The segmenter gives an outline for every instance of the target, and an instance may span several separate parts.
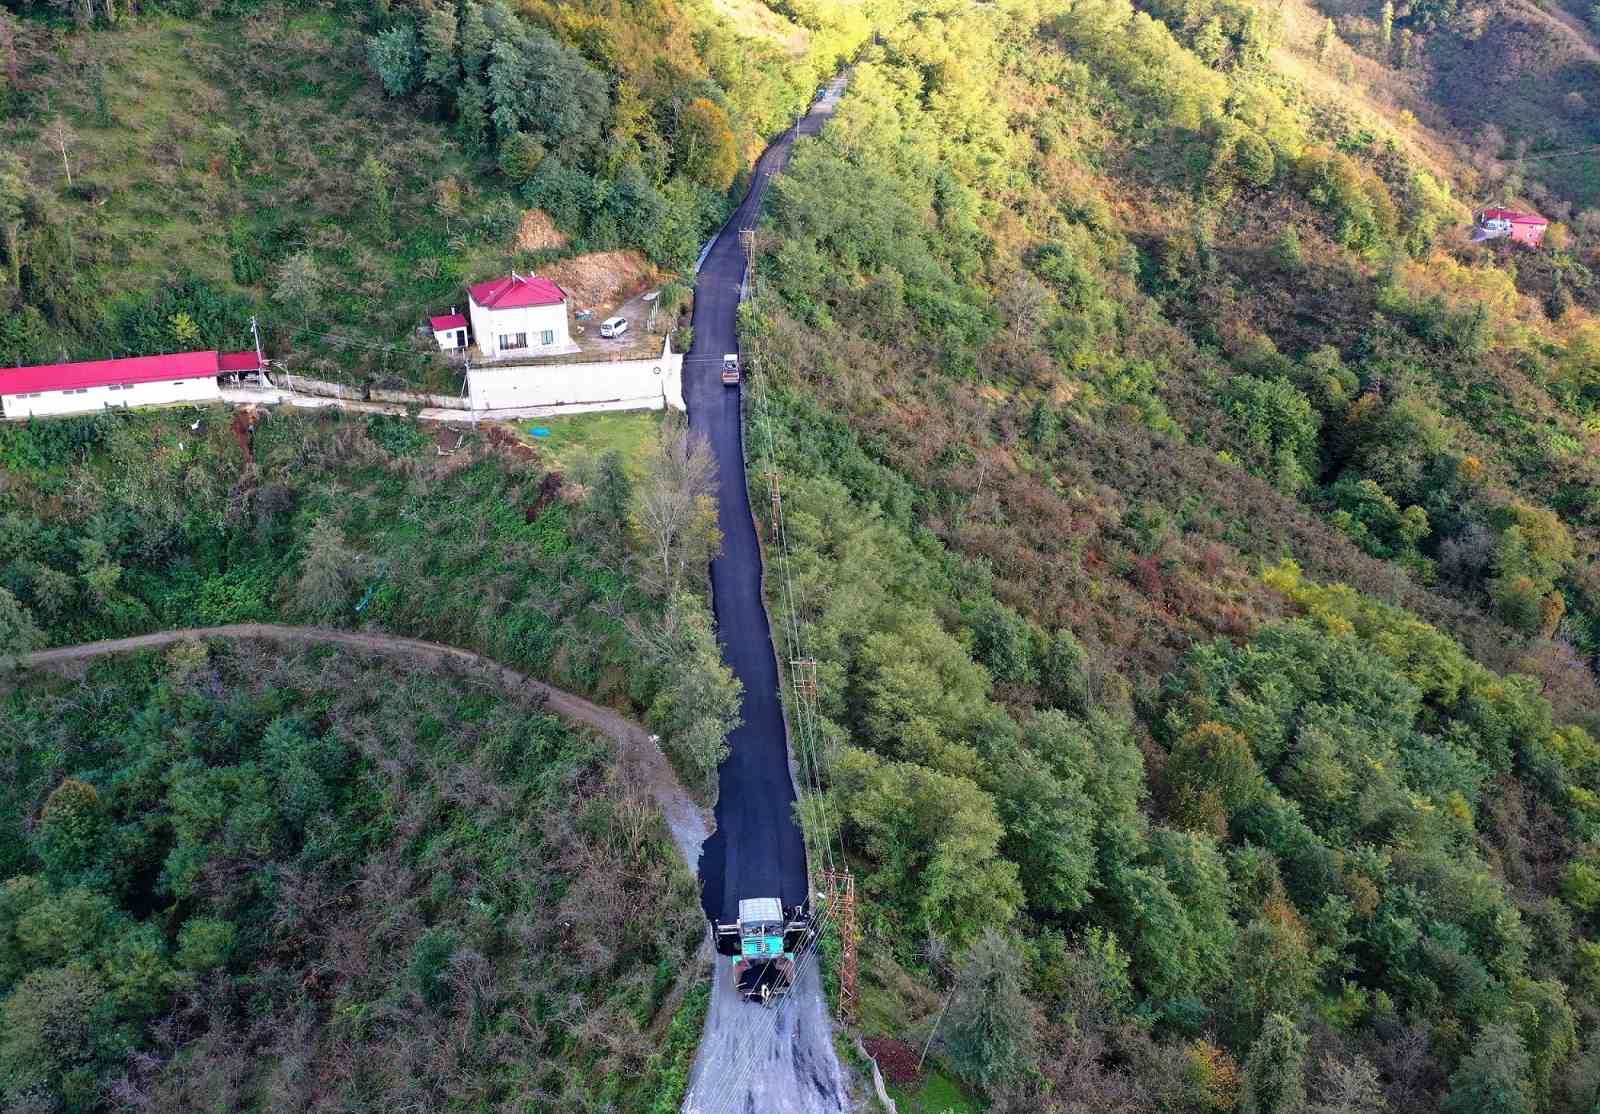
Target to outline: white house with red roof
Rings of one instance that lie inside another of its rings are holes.
[[[17,419],[95,412],[108,408],[220,401],[219,377],[261,370],[256,352],[219,353],[216,349],[172,354],[0,369],[0,411],[6,419]]]
[[[510,275],[476,284],[469,288],[468,312],[472,335],[481,359],[493,361],[525,357],[576,353],[580,348],[571,340],[568,323],[568,298],[565,291],[551,279],[532,275],[521,275],[513,271]],[[447,324],[444,331],[448,336],[452,328]],[[436,340],[441,332],[435,327]]]
[[[1499,208],[1491,208],[1483,211],[1479,216],[1472,238],[1475,242],[1508,237],[1512,242],[1535,248],[1540,246],[1549,223],[1547,219],[1533,212]]]
[[[441,350],[447,352],[465,350],[468,346],[468,318],[452,307],[450,314],[433,316],[428,319],[435,340]]]

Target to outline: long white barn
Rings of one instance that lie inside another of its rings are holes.
[[[220,354],[215,350],[81,362],[20,367],[0,370],[0,411],[7,420],[97,412],[110,407],[131,407],[220,400],[218,375],[258,370],[260,364],[254,352]]]

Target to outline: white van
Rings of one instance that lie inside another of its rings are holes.
[[[600,327],[600,336],[607,338],[621,337],[628,330],[629,324],[625,317],[615,316],[603,321]]]

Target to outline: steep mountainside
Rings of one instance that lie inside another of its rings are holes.
[[[1596,46],[1582,11],[1522,4],[1061,0],[617,4],[414,0],[333,8],[238,6],[199,16],[29,6],[2,24],[8,161],[0,169],[1,361],[229,339],[251,309],[264,314],[274,348],[331,374],[448,383],[446,370],[403,335],[469,275],[599,249],[627,249],[681,272],[742,185],[752,152],[843,62],[853,76],[836,118],[773,183],[743,335],[751,468],[780,473],[785,655],[817,659],[820,784],[801,812],[857,868],[863,900],[863,1021],[871,1036],[933,1042],[932,1060],[995,1111],[1592,1111],[1600,1090],[1600,575],[1600,233]],[[111,554],[162,573],[95,595],[108,541],[152,536],[140,509],[169,503],[127,491],[116,516],[97,513],[72,479],[73,435],[61,435],[44,488],[7,483],[32,546],[5,580],[19,607],[45,613],[60,579],[115,620],[107,601],[231,603],[228,553],[249,555],[261,606],[285,596],[264,541],[310,522],[259,508],[195,550],[196,577],[178,576],[190,538],[161,532],[162,550]],[[596,635],[575,663],[535,600],[500,615],[501,578],[480,580],[469,625],[614,694],[630,693],[607,561],[639,549],[621,466],[587,477],[581,545],[553,586]],[[1472,212],[1492,202],[1539,208],[1554,220],[1539,250],[1470,241]],[[421,544],[392,481],[421,467],[394,460],[357,532],[375,544]],[[545,562],[569,552],[484,507],[461,543],[491,569],[508,536]],[[414,434],[379,421],[361,438],[320,429],[325,464]],[[716,743],[693,702],[727,700],[683,684],[664,700],[688,740]],[[532,209],[569,239],[563,248],[515,247]],[[383,615],[422,621],[403,595],[377,590]],[[85,422],[83,436],[128,451],[120,426]],[[688,621],[683,643],[708,655],[710,630]],[[434,564],[410,563],[419,584],[440,585]]]
[[[835,122],[776,185],[751,333],[782,482],[800,636],[785,652],[818,658],[827,797],[812,809],[861,866],[872,901],[868,1009],[885,1036],[925,1035],[942,1001],[909,986],[900,969],[954,982],[944,1061],[1002,1109],[1300,1110],[1468,1110],[1507,1090],[1516,1109],[1586,1110],[1594,1097],[1594,902],[1589,895],[1599,784],[1594,426],[1593,220],[1553,229],[1542,252],[1469,244],[1467,193],[1480,181],[1450,129],[1428,132],[1345,72],[1338,40],[1299,42],[1292,13],[1241,4],[1075,2],[920,9],[864,53]],[[767,423],[755,420],[754,468],[766,468]]]

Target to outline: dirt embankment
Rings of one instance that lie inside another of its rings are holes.
[[[654,267],[637,251],[611,251],[586,254],[559,261],[544,268],[543,274],[553,280],[567,292],[575,309],[594,310],[597,318],[606,317],[617,305],[658,283],[660,277]]]

